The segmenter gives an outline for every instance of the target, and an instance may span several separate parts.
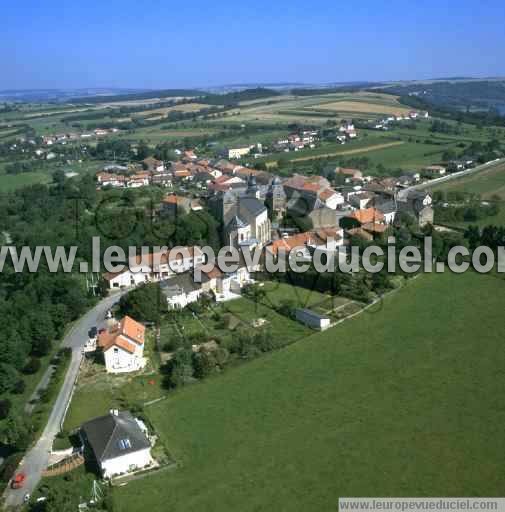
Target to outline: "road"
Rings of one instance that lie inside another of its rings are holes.
[[[465,170],[449,174],[448,175],[425,182],[418,185],[415,185],[404,190],[420,190],[432,188],[435,185],[441,184],[450,181],[458,179],[473,174],[484,171],[493,167],[503,164],[505,161],[505,159],[497,159],[475,167],[470,169]]]
[[[23,472],[27,475],[24,488],[16,490],[7,488],[4,494],[4,507],[15,507],[21,505],[25,494],[33,492],[47,466],[54,438],[61,428],[72,395],[74,384],[78,375],[81,361],[83,356],[82,351],[83,346],[88,338],[88,331],[93,326],[100,327],[105,324],[105,314],[119,299],[124,291],[104,299],[75,323],[71,330],[62,341],[62,347],[70,347],[72,351],[70,365],[45,427],[40,437],[36,443],[26,454],[19,466],[17,472]]]

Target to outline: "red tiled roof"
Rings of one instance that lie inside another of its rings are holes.
[[[374,222],[370,222],[372,223],[367,223],[362,225],[361,227],[365,230],[372,233],[383,233],[387,230],[387,226],[383,224],[381,224]]]
[[[368,223],[384,221],[385,218],[382,212],[374,208],[365,208],[367,209],[362,209],[354,211],[350,216],[352,218],[356,220],[361,224],[366,224]]]
[[[143,257],[139,254],[129,259],[130,266],[139,265],[142,263],[152,267],[155,262],[155,255],[156,257],[156,263],[159,258],[159,264],[165,264],[169,261],[180,260],[184,258],[180,252],[183,249],[187,250],[189,257],[193,258],[197,253],[197,255],[201,254],[201,249],[196,246],[178,246],[171,249],[167,252],[150,253]]]
[[[267,248],[270,252],[276,255],[280,249],[284,249],[287,254],[296,247],[302,247],[307,244],[324,245],[328,238],[338,239],[341,238],[339,230],[329,228],[327,229],[323,229],[316,231],[312,231],[301,233],[285,238],[280,239],[275,241],[269,246]]]
[[[100,334],[98,338],[98,345],[105,352],[113,346],[117,346],[131,353],[134,353],[136,348],[135,343],[143,346],[145,334],[145,327],[128,316],[125,316],[120,322],[110,329]]]
[[[336,193],[333,189],[329,188],[326,188],[328,189],[323,190],[319,195],[320,198],[325,201],[332,197],[332,196],[336,194]]]

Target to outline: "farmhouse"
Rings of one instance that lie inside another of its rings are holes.
[[[104,356],[106,370],[110,373],[122,373],[136,371],[144,367],[145,363],[143,356],[145,327],[126,315],[122,320],[110,329],[99,334],[97,344]]]
[[[150,451],[151,447],[147,429],[144,423],[126,411],[112,410],[110,414],[93,419],[83,424],[80,430],[80,436],[85,447],[97,464],[104,478],[109,478],[147,467],[151,465],[153,461]]]

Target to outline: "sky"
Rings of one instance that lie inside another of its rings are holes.
[[[502,0],[404,1],[395,0],[347,2],[336,0],[260,0],[249,2],[227,0],[182,2],[142,0],[88,0],[84,2],[70,2],[30,0],[19,2],[0,0],[0,89],[121,87],[126,88],[165,88],[204,87],[228,84],[292,82],[315,83],[404,80],[460,76],[505,76],[505,8]]]

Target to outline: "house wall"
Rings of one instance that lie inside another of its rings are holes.
[[[169,309],[181,309],[185,307],[189,304],[198,300],[203,291],[202,289],[191,291],[191,292],[187,294],[182,294],[173,297],[167,298],[167,304]]]
[[[132,281],[132,276],[131,271],[127,270],[108,281],[110,289],[111,288],[117,288],[125,286],[126,287],[130,286]]]
[[[394,211],[392,212],[384,213],[385,221],[387,224],[391,224],[394,220],[396,215],[396,212]]]
[[[122,456],[107,460],[101,462],[100,466],[104,477],[107,478],[123,473],[140,469],[148,465],[152,462],[152,456],[151,458],[150,448],[146,448],[135,452],[132,452]]]
[[[344,197],[340,194],[335,194],[329,198],[325,201],[325,206],[330,209],[334,210],[338,207],[337,206],[344,203]]]
[[[122,373],[136,371],[143,367],[143,361],[142,357],[143,353],[143,345],[136,345],[136,350],[134,355],[119,347],[113,346],[104,352],[105,365],[108,373]]]

